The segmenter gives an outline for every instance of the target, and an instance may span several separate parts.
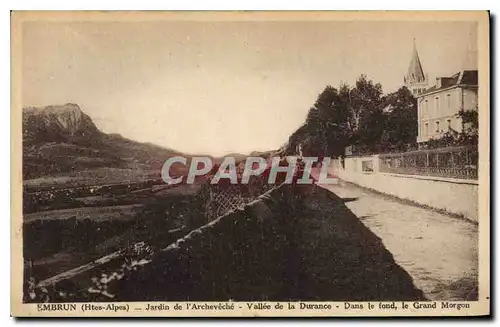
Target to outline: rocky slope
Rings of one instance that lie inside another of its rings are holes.
[[[68,104],[57,106],[48,106],[44,108],[39,108],[31,107],[23,109],[23,142],[28,143],[48,142],[79,143],[90,143],[92,139],[100,136],[100,132],[94,124],[89,116],[82,112],[78,105],[68,103]]]
[[[64,105],[50,106],[39,108],[32,107],[23,109],[23,175],[25,180],[42,177],[87,174],[97,175],[104,182],[108,179],[121,179],[123,174],[128,175],[138,174],[143,178],[149,171],[158,178],[162,164],[168,157],[179,154],[179,152],[151,144],[138,142],[127,139],[117,134],[107,134],[100,131],[95,125],[90,117],[82,111],[78,105],[69,103]]]

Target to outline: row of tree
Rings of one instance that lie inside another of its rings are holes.
[[[361,153],[374,153],[404,151],[416,146],[418,131],[417,100],[407,88],[403,86],[395,92],[384,95],[381,84],[368,79],[365,75],[361,75],[353,87],[343,83],[339,88],[327,86],[319,95],[316,101],[309,111],[304,124],[291,136],[285,149],[286,154],[302,152],[304,156],[339,156],[344,154],[346,147],[351,146]],[[461,112],[462,119],[477,122],[477,117],[468,117],[475,114],[468,112]],[[463,141],[464,135],[453,135],[453,139],[457,142]]]

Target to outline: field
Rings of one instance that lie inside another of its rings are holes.
[[[61,183],[62,178],[40,178],[36,180],[27,180],[24,184],[24,196],[23,237],[25,268],[25,280],[33,279],[38,282],[90,262],[139,242],[145,242],[152,246],[165,246],[173,241],[170,230],[187,231],[204,223],[200,200],[197,194],[200,186],[193,185],[170,188],[158,180],[144,180],[140,182],[130,182],[111,184],[100,184],[90,185],[85,179],[81,185],[67,177],[68,183]]]

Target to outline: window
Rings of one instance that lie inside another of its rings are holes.
[[[428,135],[429,128],[429,124],[426,122],[424,126],[424,135]]]
[[[451,95],[449,94],[447,94],[446,98],[447,104],[447,108],[450,109],[451,109]]]
[[[436,128],[436,133],[439,133],[440,131],[439,126],[440,128],[440,122],[438,121],[435,122]]]
[[[439,117],[440,115],[439,101],[439,97],[435,97],[435,111],[437,116]]]
[[[427,116],[427,111],[426,100],[421,102],[421,112],[420,119],[425,119]]]
[[[451,119],[447,119],[447,125],[448,131],[451,131],[452,127],[451,129]]]

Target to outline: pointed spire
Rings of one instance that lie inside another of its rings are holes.
[[[406,77],[406,82],[409,83],[420,83],[425,81],[426,80],[424,72],[419,57],[416,46],[415,37],[413,40],[413,52],[412,57],[408,71]]]

